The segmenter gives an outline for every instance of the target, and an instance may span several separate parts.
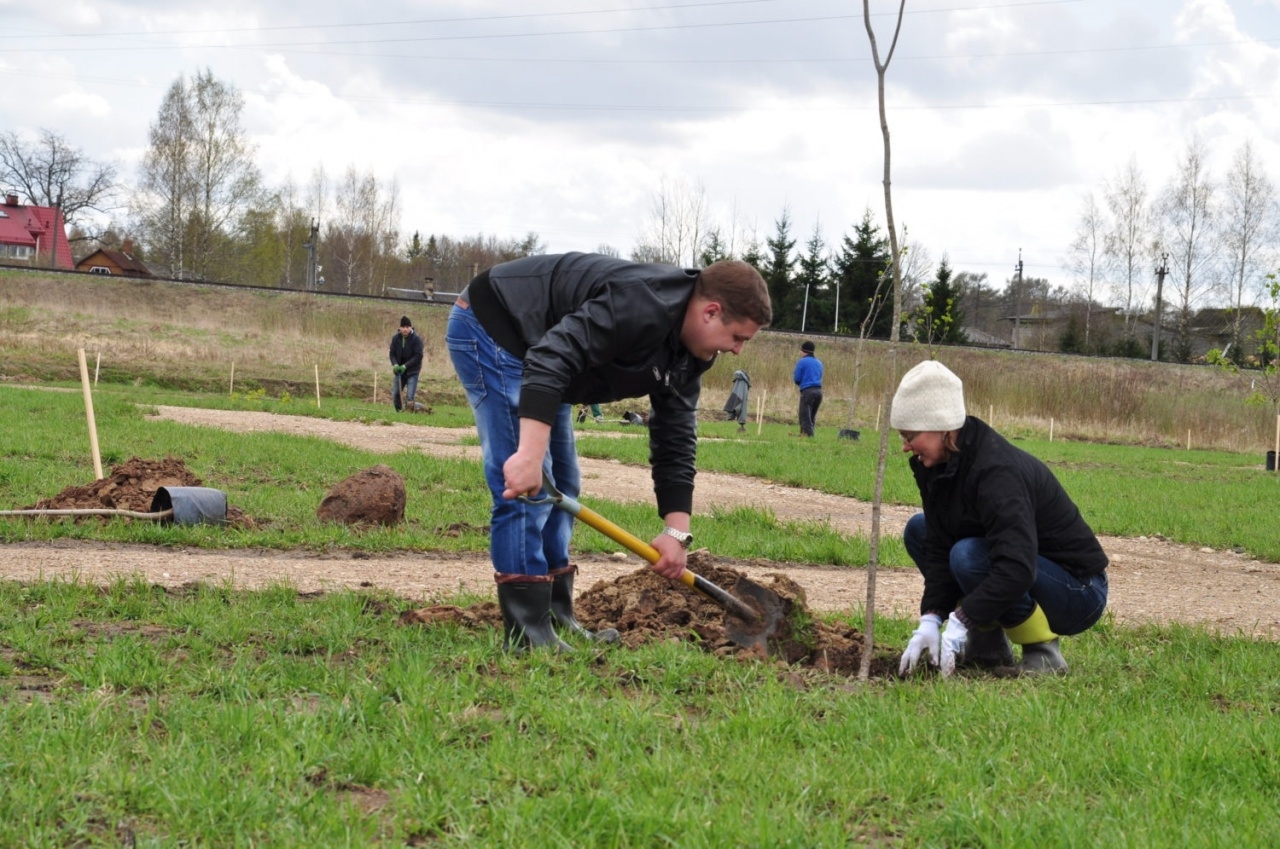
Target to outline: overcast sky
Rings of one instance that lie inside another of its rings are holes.
[[[818,225],[832,246],[870,211],[884,227],[883,150],[876,105],[876,77],[858,0],[440,0],[433,2],[70,0],[46,4],[0,0],[0,131],[52,129],[92,158],[114,161],[132,183],[162,97],[175,79],[207,68],[245,95],[244,123],[267,181],[305,183],[318,165],[335,181],[352,165],[400,188],[400,232],[515,237],[536,231],[551,251],[592,250],[606,243],[627,254],[652,219],[653,199],[663,186],[702,186],[715,223],[766,238],[785,207],[801,246]],[[1026,274],[1068,284],[1063,266],[1086,192],[1099,192],[1135,157],[1153,192],[1168,183],[1191,136],[1204,140],[1214,175],[1223,175],[1241,144],[1250,140],[1273,182],[1280,186],[1280,0],[910,0],[886,80],[895,218],[936,262],[946,256],[956,271],[987,272],[996,286],[1011,277],[1021,248]],[[891,44],[897,3],[875,0],[869,4],[882,58]]]

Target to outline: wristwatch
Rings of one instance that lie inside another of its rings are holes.
[[[683,548],[688,549],[691,547],[694,538],[692,533],[678,530],[668,526],[663,529],[662,533],[675,539],[680,543]]]

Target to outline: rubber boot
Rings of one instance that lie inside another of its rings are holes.
[[[551,604],[552,580],[549,576],[527,576],[496,573],[497,593],[504,626],[504,651],[524,652],[532,648],[547,648],[559,652],[572,652],[573,648],[558,637],[552,626]]]
[[[1031,615],[1023,623],[1005,630],[1010,640],[1022,646],[1022,656],[1021,669],[1026,674],[1065,674],[1068,670],[1068,666],[1060,651],[1059,638],[1054,634],[1042,609],[1037,604]]]
[[[1002,667],[1013,667],[1016,663],[1008,636],[1002,629],[982,630],[975,628],[969,630],[969,639],[964,661],[959,665],[965,667],[974,667],[984,669],[990,669]]]
[[[574,615],[573,607],[574,581],[578,566],[571,564],[560,569],[551,570],[550,574],[553,578],[550,608],[553,619],[562,627],[578,637],[604,643],[615,643],[621,638],[617,629],[609,628],[594,632],[584,628]]]
[[[1022,655],[1022,670],[1027,674],[1065,674],[1068,670],[1068,666],[1060,651],[1059,638],[1044,642],[1024,645]]]

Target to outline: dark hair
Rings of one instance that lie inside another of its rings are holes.
[[[400,327],[412,327],[412,323],[408,316],[403,316],[400,320]]]
[[[815,349],[815,344],[811,341],[805,341],[801,346],[802,352],[810,354],[814,353]]]
[[[758,271],[752,265],[740,260],[720,260],[703,269],[699,275],[695,293],[701,297],[720,303],[727,320],[747,319],[763,327],[769,325],[772,319],[772,310],[768,287]]]

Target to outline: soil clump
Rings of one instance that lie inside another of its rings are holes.
[[[684,642],[723,657],[777,660],[790,666],[850,677],[858,674],[866,637],[853,626],[817,619],[808,609],[803,588],[785,575],[776,572],[750,579],[781,599],[783,615],[767,634],[767,646],[743,647],[733,640],[726,610],[713,600],[679,583],[671,582],[646,567],[607,581],[598,581],[575,599],[574,612],[579,621],[590,630],[617,628],[622,646],[632,648],[660,641]],[[404,613],[403,622],[430,625],[449,622],[471,627],[501,626],[501,615],[495,603],[486,602],[467,608],[441,604]],[[746,573],[717,564],[707,551],[692,552],[688,567],[733,595],[739,581],[747,579]],[[871,676],[883,677],[893,673],[897,654],[876,652],[871,665]],[[751,604],[745,593],[739,597]]]

